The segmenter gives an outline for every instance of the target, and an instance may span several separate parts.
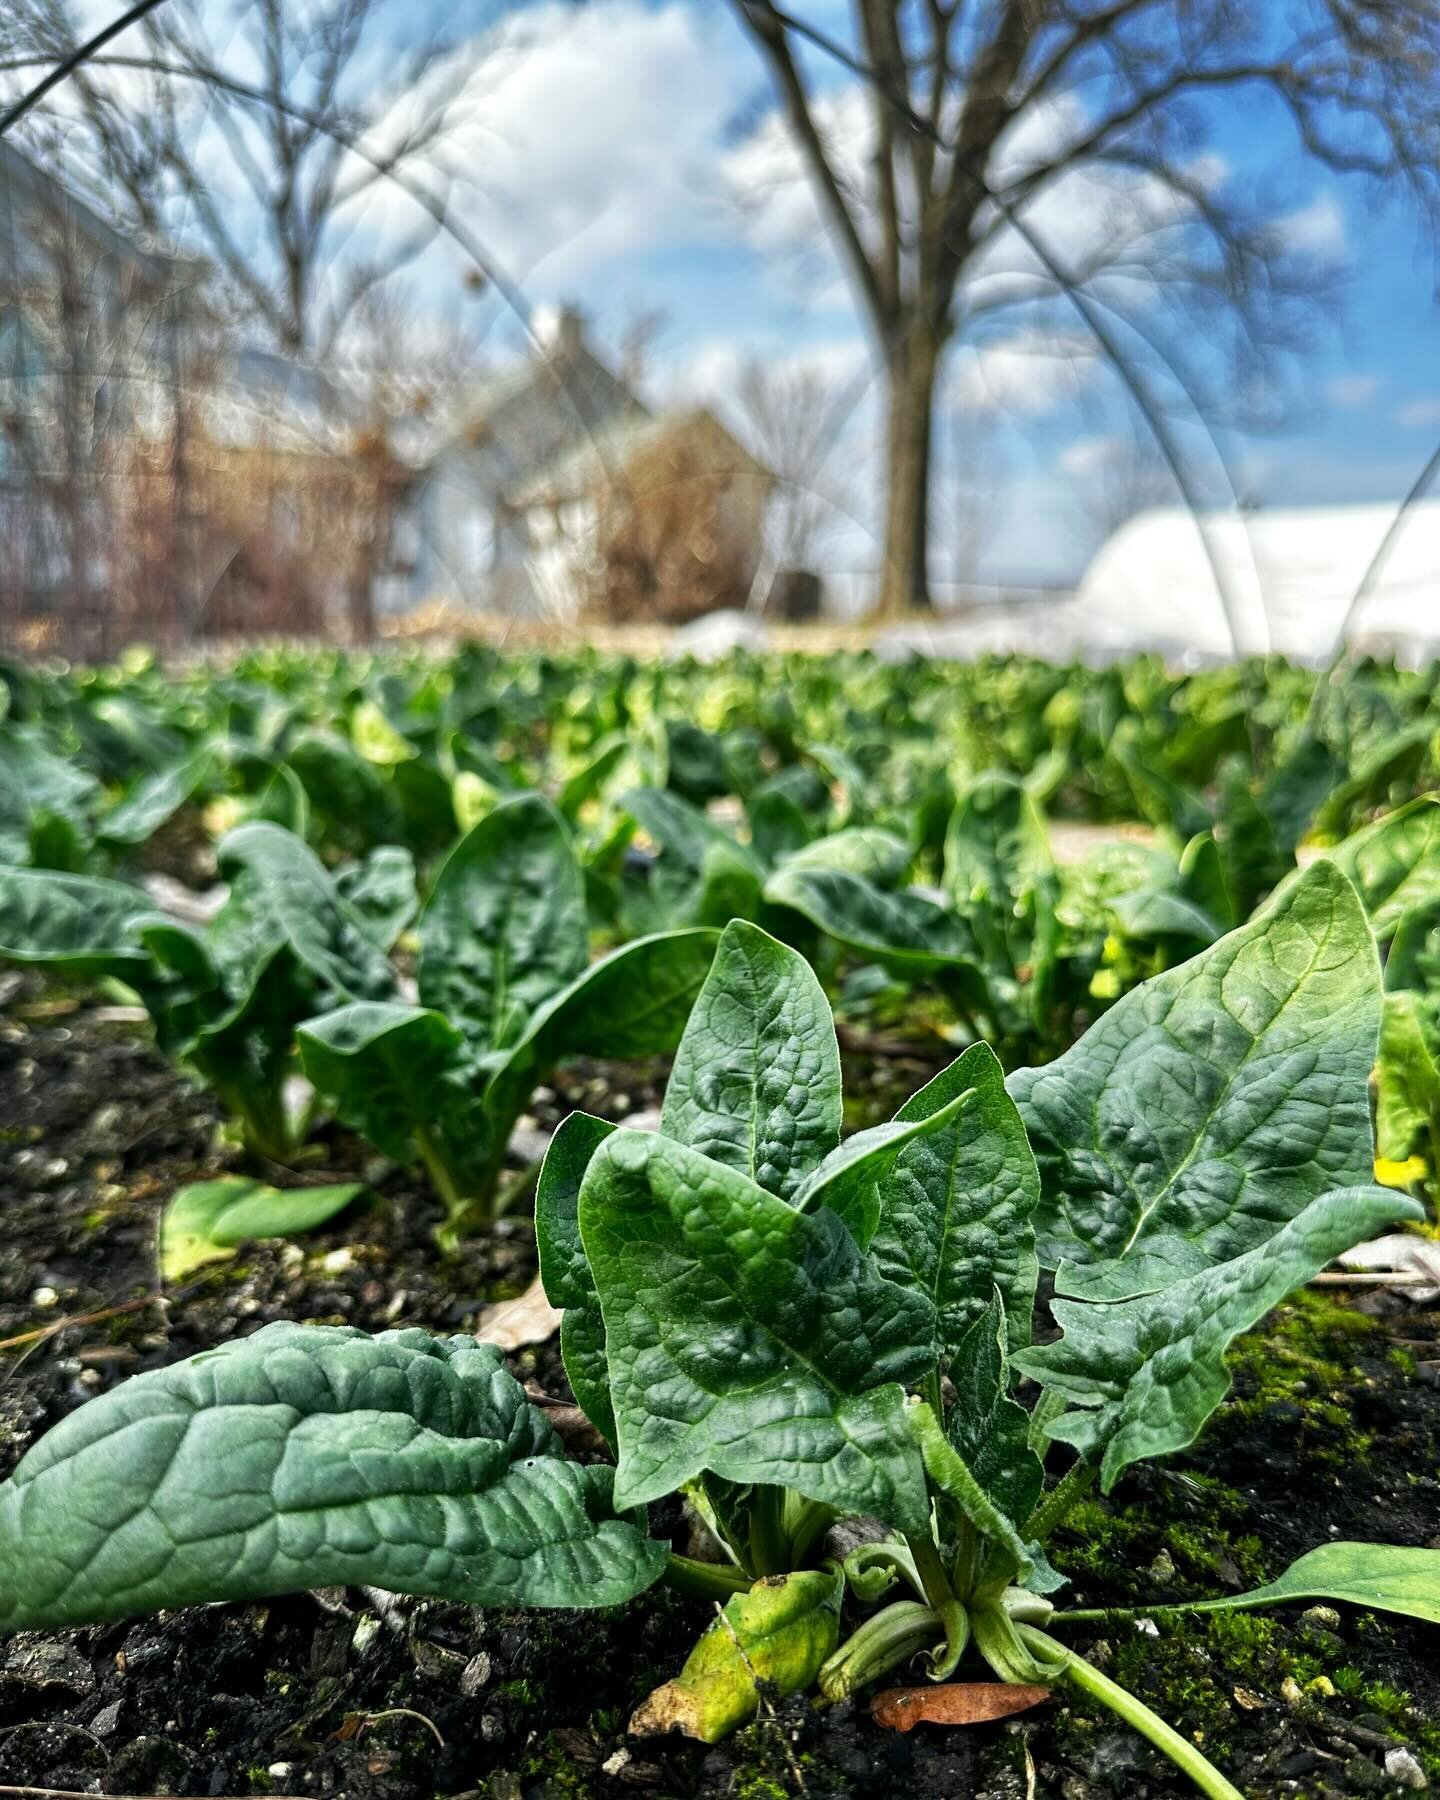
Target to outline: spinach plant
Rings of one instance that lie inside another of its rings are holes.
[[[293,1116],[285,1095],[299,1023],[346,1000],[380,1002],[396,993],[396,978],[385,951],[413,907],[414,873],[406,853],[386,850],[338,883],[300,839],[277,824],[259,821],[236,828],[218,846],[219,870],[229,881],[228,899],[204,932],[162,917],[141,891],[120,882],[25,868],[0,868],[0,957],[83,975],[117,978],[136,992],[150,1011],[160,1049],[181,1060],[224,1100],[252,1150],[269,1161],[287,1163],[304,1140],[308,1121]]]
[[[497,805],[459,842],[442,868],[416,926],[420,948],[417,1001],[357,999],[306,1021],[297,1032],[304,1072],[342,1120],[390,1156],[423,1163],[448,1213],[440,1235],[446,1243],[494,1217],[508,1142],[538,1082],[560,1059],[586,1054],[630,1059],[672,1051],[713,956],[716,932],[698,928],[656,933],[590,964],[584,880],[567,827],[550,802],[529,793]]]
[[[32,1449],[0,1492],[0,1624],[15,1630],[121,1617],[142,1609],[351,1581],[487,1604],[611,1605],[662,1577],[724,1604],[679,1675],[644,1701],[631,1725],[717,1739],[756,1709],[756,1677],[836,1699],[922,1654],[936,1679],[973,1656],[1009,1683],[1075,1685],[1149,1738],[1209,1796],[1240,1797],[1197,1747],[1062,1642],[1067,1622],[1047,1544],[1091,1482],[1111,1493],[1131,1465],[1188,1447],[1227,1392],[1226,1346],[1343,1249],[1418,1207],[1372,1184],[1368,1088],[1382,998],[1375,942],[1353,887],[1322,861],[1258,920],[1126,996],[1058,1062],[1005,1079],[989,1048],[974,1045],[883,1125],[841,1142],[841,1067],[827,1004],[805,960],[748,923],[727,927],[680,1044],[658,1135],[574,1115],[556,1136],[540,1179],[536,1218],[546,1290],[564,1312],[562,1347],[576,1398],[616,1451],[615,1469],[569,1465],[488,1347],[284,1325],[125,1384],[75,1414]],[[1206,1611],[1324,1597],[1440,1622],[1440,1550],[1327,1542],[1255,1592],[1200,1602]],[[646,1537],[644,1507],[678,1491],[711,1523],[719,1559],[694,1561]],[[1040,1268],[1055,1271],[1055,1342],[1031,1340]],[[1016,1396],[1019,1375],[1041,1388],[1030,1410]]]

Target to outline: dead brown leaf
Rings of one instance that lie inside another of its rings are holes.
[[[921,1723],[963,1727],[1005,1718],[1027,1710],[1050,1698],[1050,1690],[1046,1687],[984,1682],[930,1685],[886,1690],[872,1698],[871,1713],[877,1724],[906,1733]]]
[[[476,1339],[509,1351],[546,1342],[560,1329],[563,1312],[551,1306],[546,1297],[538,1275],[522,1295],[510,1300],[486,1306],[479,1315],[476,1328]]]

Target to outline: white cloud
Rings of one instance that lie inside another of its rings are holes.
[[[1347,259],[1349,249],[1345,217],[1333,193],[1326,189],[1305,206],[1274,221],[1270,230],[1276,242],[1289,251],[1329,264],[1337,264]]]
[[[1061,452],[1056,461],[1056,469],[1059,474],[1072,478],[1089,476],[1109,468],[1127,447],[1122,439],[1106,435],[1092,435],[1073,440]]]
[[[1440,397],[1429,397],[1409,402],[1398,409],[1394,415],[1396,423],[1403,428],[1412,429],[1433,426],[1440,423]]]
[[[1344,409],[1358,409],[1366,406],[1378,391],[1382,379],[1379,375],[1371,373],[1353,373],[1332,378],[1325,385],[1326,396],[1334,406]]]
[[[979,347],[962,346],[952,359],[945,386],[948,403],[959,412],[1038,418],[1073,397],[1088,380],[1095,366],[1095,346],[1082,337],[1027,327]]]
[[[661,247],[672,250],[716,240],[730,225],[730,208],[712,173],[742,68],[743,46],[721,20],[675,0],[654,8],[637,0],[602,0],[578,10],[560,0],[542,0],[509,18],[475,45],[477,65],[464,105],[464,122],[448,143],[442,160],[454,184],[454,208],[517,277],[544,267],[547,288],[582,282],[618,260]],[[366,199],[365,229],[412,228],[417,215],[402,193],[375,191]]]

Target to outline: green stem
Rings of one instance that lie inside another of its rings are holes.
[[[416,1142],[423,1163],[433,1188],[444,1204],[448,1221],[456,1221],[469,1205],[468,1197],[460,1192],[438,1146],[430,1132],[425,1127],[418,1127],[415,1133]]]
[[[785,1489],[771,1484],[760,1484],[755,1487],[751,1504],[749,1546],[751,1567],[756,1577],[787,1572],[791,1566],[790,1547],[783,1523]]]
[[[836,1650],[819,1671],[818,1684],[826,1700],[837,1701],[933,1646],[942,1626],[938,1614],[929,1607],[914,1601],[899,1601],[877,1613],[863,1623],[851,1637]]]
[[[932,1658],[931,1677],[936,1680],[946,1680],[954,1671],[969,1641],[970,1622],[966,1609],[955,1594],[936,1545],[929,1536],[911,1536],[907,1534],[907,1541],[928,1602],[944,1626],[946,1643],[943,1653]]]
[[[666,1583],[681,1592],[703,1598],[724,1601],[735,1594],[748,1591],[753,1584],[751,1576],[737,1566],[704,1562],[672,1552],[663,1575]]]
[[[782,1522],[788,1543],[790,1568],[798,1567],[804,1564],[812,1551],[838,1517],[837,1509],[825,1503],[809,1501],[787,1489],[786,1501],[782,1509]]]
[[[1028,1541],[1033,1540],[1043,1543],[1063,1522],[1073,1508],[1090,1490],[1099,1471],[1095,1465],[1077,1459],[1053,1490],[1045,1496],[1021,1528],[1021,1536]]]
[[[1098,1700],[1159,1749],[1212,1800],[1245,1800],[1240,1791],[1191,1743],[1148,1708],[1138,1698],[1035,1627],[1021,1625],[1016,1628],[1019,1636],[1042,1662],[1053,1665],[1053,1673]]]

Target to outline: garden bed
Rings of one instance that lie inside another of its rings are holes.
[[[407,1600],[385,1604],[356,1591],[175,1613],[136,1624],[13,1639],[0,1647],[0,1783],[135,1794],[344,1794],[358,1800],[450,1795],[897,1793],[967,1796],[1176,1796],[1192,1791],[1110,1716],[1065,1696],[1003,1726],[895,1735],[872,1724],[864,1699],[821,1711],[804,1698],[780,1702],[722,1747],[626,1737],[632,1707],[679,1664],[706,1617],[706,1605],[660,1589],[615,1613],[512,1614]],[[0,1393],[0,1474],[61,1415],[122,1379],[282,1318],[382,1329],[399,1323],[468,1332],[483,1302],[519,1291],[534,1272],[533,1232],[518,1218],[442,1261],[430,1241],[436,1204],[404,1173],[381,1172],[353,1139],[324,1139],[320,1172],[374,1177],[380,1202],[301,1243],[254,1246],[164,1300],[154,1298],[157,1212],[179,1182],[218,1172],[215,1107],[150,1049],[144,1029],[29,977],[12,983],[0,1036],[0,1187],[7,1213],[0,1267],[0,1332],[7,1364]],[[1072,1583],[1061,1603],[1092,1608],[1239,1590],[1276,1573],[1297,1553],[1336,1537],[1440,1545],[1440,1314],[1354,1307],[1305,1296],[1235,1348],[1236,1389],[1193,1453],[1129,1472],[1110,1503],[1087,1504],[1055,1554]],[[1129,1623],[1071,1633],[1071,1641],[1199,1742],[1248,1796],[1404,1794],[1440,1781],[1440,1671],[1423,1624],[1297,1605],[1272,1616],[1227,1614],[1149,1630]],[[616,1119],[655,1105],[663,1069],[580,1065],[538,1098],[537,1123],[548,1127],[576,1105]],[[847,1090],[862,1097],[855,1124],[869,1123],[931,1071],[922,1057],[873,1056],[850,1047]],[[554,1343],[514,1356],[515,1373],[557,1398],[567,1392]]]

